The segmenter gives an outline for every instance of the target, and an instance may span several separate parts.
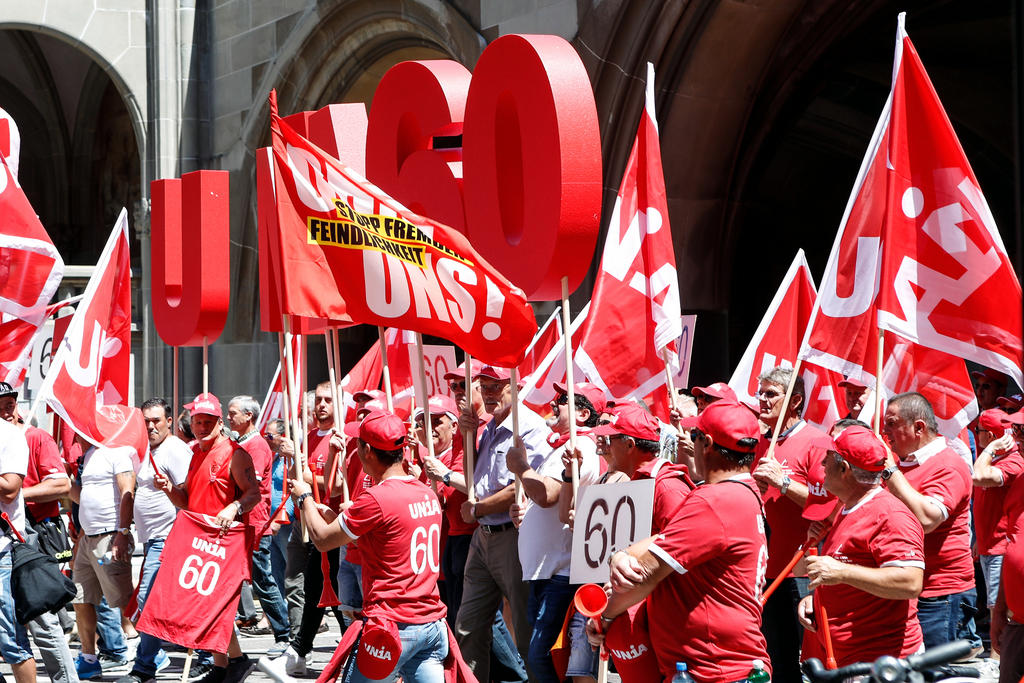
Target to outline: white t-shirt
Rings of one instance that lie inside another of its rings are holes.
[[[0,420],[0,475],[11,473],[25,476],[27,472],[29,453],[29,449],[23,430],[3,420]],[[10,503],[0,502],[0,512],[5,512],[10,520],[13,527],[23,535],[25,531],[25,523],[24,504],[20,487],[16,499]],[[0,552],[6,551],[11,543],[11,539],[3,533],[0,537]]]
[[[571,559],[572,533],[568,525],[559,521],[559,504],[544,508],[527,499],[527,507],[519,531],[519,555],[523,581],[546,579],[556,575],[569,576]],[[578,479],[582,487],[596,482],[600,475],[596,443],[590,438],[582,435],[577,437],[576,445],[583,457]],[[561,457],[568,443],[554,450],[537,470],[539,474],[561,481],[563,469]]]
[[[117,474],[134,472],[133,455],[136,451],[130,447],[121,447],[111,448],[94,446],[85,451],[81,474],[81,488],[79,520],[82,531],[88,535],[93,535],[116,531],[119,526],[119,509],[121,497],[115,478]]]
[[[176,518],[177,509],[164,492],[154,487],[154,471],[148,455],[143,461],[137,474],[137,486],[134,502],[134,519],[138,536],[142,544],[154,538],[166,538]],[[193,453],[186,443],[172,434],[151,452],[158,468],[176,486],[183,485],[186,479]]]

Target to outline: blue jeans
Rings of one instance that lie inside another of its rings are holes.
[[[346,666],[343,683],[389,683],[395,681],[400,673],[404,681],[419,683],[445,683],[443,663],[449,652],[448,633],[447,623],[443,619],[425,624],[409,624],[397,623],[401,642],[402,651],[395,669],[389,677],[382,679],[367,679],[355,665]],[[353,656],[350,661],[355,661]]]
[[[144,545],[144,556],[137,599],[140,614],[160,565],[161,556],[165,541],[163,537],[148,540]],[[140,640],[137,648],[133,670],[142,674],[148,678],[156,676],[156,660],[161,648],[161,640],[144,632],[140,632]]]
[[[918,599],[918,618],[923,632],[925,648],[931,648],[941,644],[961,639],[969,640],[973,647],[980,647],[982,643],[975,630],[974,615],[976,611],[976,592],[973,588],[964,592],[935,597]]]
[[[121,614],[119,609],[110,607],[104,598],[95,608],[97,620],[97,633],[98,647],[100,654],[116,659],[125,659],[127,654],[127,646],[121,626]]]
[[[567,611],[573,600],[577,586],[571,585],[567,576],[556,575],[548,579],[527,581],[529,592],[527,607],[527,620],[532,626],[528,654],[528,664],[532,679],[545,683],[560,683],[561,680],[555,670],[550,651],[558,637],[565,619]]]
[[[289,526],[284,526],[278,533],[271,536],[272,540],[270,547],[271,572],[281,594],[286,595],[285,577],[285,573],[287,562],[287,545],[291,530]]]
[[[361,571],[361,565],[352,563],[344,559],[347,549],[344,545],[340,551],[340,558],[337,575],[338,595],[341,604],[340,609],[346,611],[358,612],[362,610],[363,602]]]
[[[0,654],[8,664],[18,664],[33,658],[30,644],[25,629],[18,627],[15,614],[14,600],[11,587],[12,559],[11,545],[0,553]]]
[[[526,665],[519,652],[504,619],[502,611],[503,604],[499,604],[492,626],[492,637],[490,657],[490,678],[492,682],[509,683],[521,683],[528,680]]]
[[[260,601],[265,615],[277,641],[283,641],[289,638],[289,623],[287,607],[282,593],[279,589],[271,570],[271,552],[272,536],[267,535],[262,537],[259,544],[252,557],[252,590],[255,597]]]

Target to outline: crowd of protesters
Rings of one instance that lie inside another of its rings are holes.
[[[762,666],[778,681],[800,681],[802,660],[831,657],[840,666],[888,655],[905,656],[960,638],[1000,661],[1000,681],[1017,683],[1024,674],[1024,466],[1024,399],[1007,395],[1007,378],[992,371],[973,373],[981,414],[955,444],[941,435],[931,404],[916,392],[888,397],[878,427],[858,420],[870,388],[851,377],[842,383],[848,415],[824,430],[803,420],[804,384],[787,368],[773,368],[760,376],[756,405],[744,405],[724,382],[677,394],[666,424],[640,401],[612,403],[592,384],[559,385],[545,416],[514,401],[509,370],[473,363],[468,387],[464,368],[445,376],[451,395],[436,395],[409,415],[389,410],[382,391],[359,391],[348,411],[337,410],[329,382],[315,387],[306,432],[292,439],[283,419],[259,423],[260,403],[245,395],[222,402],[208,392],[197,396],[177,419],[167,401],[155,397],[141,404],[151,454],[140,460],[131,448],[98,447],[72,434],[60,440],[22,422],[14,389],[0,382],[0,507],[15,530],[37,532],[41,547],[68,564],[78,591],[73,609],[17,624],[11,592],[11,539],[0,535],[0,652],[19,683],[36,680],[30,633],[49,677],[61,683],[119,675],[118,683],[149,683],[166,664],[168,643],[143,631],[131,663],[124,644],[145,608],[166,540],[181,509],[204,514],[226,529],[240,520],[256,532],[246,551],[251,572],[227,651],[195,654],[191,678],[206,683],[238,683],[257,667],[279,683],[309,674],[314,637],[332,617],[346,634],[328,673],[345,681],[441,681],[453,669],[481,681],[594,682],[604,647],[623,682],[669,681],[682,661],[695,681],[740,682]],[[576,611],[570,574],[576,481],[579,487],[643,479],[653,482],[652,537],[610,554],[607,607],[593,620]],[[240,634],[272,633],[276,644],[250,658]],[[81,652],[74,661],[63,633],[75,626]],[[142,545],[142,572],[136,579],[131,562],[136,541]]]

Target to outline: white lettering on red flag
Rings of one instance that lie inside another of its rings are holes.
[[[666,359],[674,371],[678,362],[677,341],[681,334],[679,294],[654,105],[654,68],[648,63],[647,97],[634,145],[626,167],[610,221],[589,315],[582,331],[576,361],[590,381],[605,389],[608,396],[615,399],[643,398],[666,381],[665,373]]]

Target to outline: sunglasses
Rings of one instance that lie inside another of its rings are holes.
[[[690,430],[690,440],[695,443],[699,440],[703,439],[705,435],[700,429],[694,428]]]
[[[552,405],[568,405],[568,397],[566,394],[562,394],[552,401]]]
[[[449,386],[451,390],[456,391],[464,391],[465,387],[465,383],[463,379],[463,381],[449,381]]]
[[[758,391],[756,395],[759,398],[773,399],[783,394],[778,391],[773,389]]]

